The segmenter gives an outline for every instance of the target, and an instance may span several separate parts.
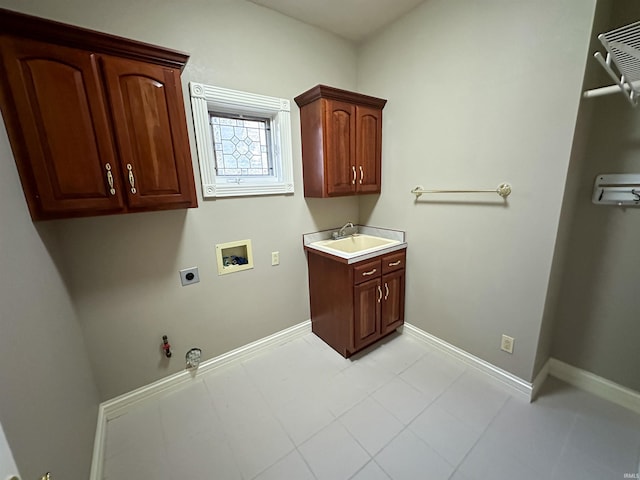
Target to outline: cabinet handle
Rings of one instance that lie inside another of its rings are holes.
[[[360,176],[359,184],[362,184],[363,182],[363,167],[361,166],[359,166]]]
[[[370,270],[372,271],[364,272],[363,271],[362,276],[366,276],[373,275],[375,272],[376,274],[377,269],[373,268],[375,269]]]
[[[378,284],[377,288],[378,292],[378,297],[377,302],[380,303],[382,298],[382,291],[380,286]]]
[[[399,260],[395,262],[392,262],[388,264],[390,267],[399,265],[401,264],[401,260]]]
[[[352,170],[353,174],[352,184],[355,184],[356,182],[356,171],[355,166],[352,166]]]
[[[127,164],[126,166],[128,171],[128,177],[131,188],[130,190],[132,194],[136,194],[137,192],[136,188],[135,187],[135,180],[131,164]]]
[[[386,301],[388,299],[389,293],[390,292],[389,289],[387,282],[385,282],[385,293],[384,300]]]
[[[105,167],[107,180],[110,188],[109,193],[113,196],[116,192],[114,186],[114,180],[113,175],[111,171],[112,167],[111,167],[110,163],[106,163]]]

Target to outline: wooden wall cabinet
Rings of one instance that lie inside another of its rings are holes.
[[[34,220],[192,207],[197,204],[180,76],[189,56],[179,52],[15,13],[0,9],[0,51],[2,70],[0,74],[0,105],[30,212]]]
[[[381,185],[382,111],[386,100],[321,85],[319,85],[294,98],[300,109],[303,164],[304,190],[305,197],[328,197],[359,194],[380,193]]]
[[[348,357],[392,332],[404,323],[405,272],[406,252],[405,249],[352,264],[343,263],[323,254],[308,250],[309,280],[312,331],[343,356]]]

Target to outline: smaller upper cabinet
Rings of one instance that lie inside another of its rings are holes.
[[[190,207],[197,205],[180,78],[180,73],[188,58],[185,54],[133,41],[15,13],[0,9],[0,62],[0,105],[29,208],[34,220]]]
[[[386,100],[321,85],[319,85],[295,98],[300,110],[302,142],[304,188],[305,197],[328,197],[358,194],[379,193],[381,188],[382,113]]]

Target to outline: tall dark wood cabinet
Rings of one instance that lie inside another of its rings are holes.
[[[382,113],[386,100],[322,85],[319,85],[294,98],[300,109],[303,162],[304,192],[306,197],[328,197],[372,193],[380,193],[381,186]]]
[[[92,31],[48,21],[0,9],[0,105],[30,212],[34,220],[192,207],[197,204],[180,77],[180,73],[188,58],[186,54]]]

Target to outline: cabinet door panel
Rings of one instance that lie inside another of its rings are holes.
[[[175,205],[196,206],[195,190],[188,142],[179,71],[165,67],[124,59],[105,56],[101,58],[108,90],[122,170],[130,207],[139,208]]]
[[[354,105],[348,103],[330,100],[323,100],[325,104],[325,125],[326,133],[325,137],[327,193],[331,195],[341,195],[354,193],[356,176],[355,165],[355,148],[356,122]]]
[[[379,338],[380,314],[381,283],[379,278],[354,286],[354,346],[355,350],[359,349]]]
[[[356,110],[357,122],[357,149],[356,147],[357,156],[356,161],[358,173],[358,179],[356,185],[358,192],[365,193],[379,193],[381,188],[381,155],[382,123],[381,110],[361,106],[357,106]]]
[[[123,198],[119,193],[118,172],[104,101],[94,56],[84,51],[45,44],[33,41],[4,38],[1,44],[3,60],[15,109],[17,125],[8,125],[14,121],[9,111],[4,114],[15,152],[23,152],[25,159],[18,153],[16,159],[23,176],[29,171],[36,190],[27,194],[35,204],[34,219],[81,213],[116,211],[123,208]],[[114,181],[112,194],[108,179],[108,168]]]
[[[381,314],[381,334],[385,334],[395,329],[404,323],[405,274],[405,270],[400,270],[386,275],[382,278],[383,286],[382,284],[383,296]]]

